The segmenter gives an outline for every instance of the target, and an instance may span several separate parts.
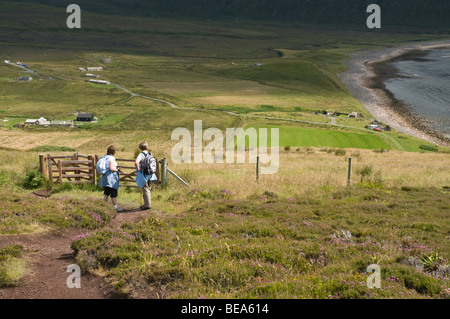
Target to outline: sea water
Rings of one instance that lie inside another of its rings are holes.
[[[403,101],[413,112],[427,120],[427,124],[431,129],[441,131],[450,138],[450,50],[437,50],[431,52],[423,58],[413,60],[401,61],[390,63],[399,70],[399,73],[406,77],[397,78],[393,78],[386,81],[386,89],[393,93],[396,99]]]

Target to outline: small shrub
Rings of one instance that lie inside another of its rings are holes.
[[[289,152],[291,148],[289,147],[291,146],[285,146],[284,149],[286,152]]]
[[[436,252],[434,252],[430,255],[424,255],[421,259],[422,262],[424,266],[424,270],[427,272],[432,272],[438,270],[440,266],[444,263],[444,259]]]
[[[376,149],[374,150],[373,151],[373,152],[378,153],[384,153],[389,151],[386,149]]]
[[[361,181],[365,178],[371,176],[373,172],[373,167],[369,165],[365,165],[365,166],[357,170],[357,174],[361,176]]]
[[[351,153],[351,157],[354,158],[355,158],[359,159],[360,157],[360,152],[353,152],[355,153]]]
[[[336,156],[344,156],[346,155],[346,151],[343,149],[336,149],[338,150],[334,150],[336,151],[334,152]]]
[[[275,107],[271,105],[262,105],[260,106],[261,110],[266,111],[274,111],[275,109]]]
[[[278,195],[276,193],[268,191],[265,191],[263,194],[263,200],[270,202],[274,202],[278,199]]]
[[[429,145],[420,145],[419,148],[426,151],[434,152],[438,152],[438,147]]]
[[[409,191],[407,192],[412,191],[418,191],[420,190],[416,187],[404,186],[403,185],[401,189],[404,191]]]
[[[382,187],[382,180],[381,171],[378,171],[374,172],[374,168],[370,165],[366,165],[356,171],[359,176],[360,174],[360,181],[359,185],[362,186],[369,188],[380,187]]]
[[[19,281],[23,276],[25,272],[25,261],[19,257],[21,257],[23,252],[23,247],[19,245],[11,245],[0,249],[0,287],[6,287],[17,286],[19,283]]]
[[[45,182],[45,178],[44,176],[39,170],[35,169],[36,170],[28,171],[26,175],[23,185],[26,189],[36,189],[42,186]]]
[[[23,250],[23,246],[19,245],[15,244],[17,245],[6,246],[6,247],[0,249],[0,262],[5,260],[9,257],[14,257],[18,258],[21,257]]]

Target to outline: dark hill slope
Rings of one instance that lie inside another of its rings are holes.
[[[365,24],[367,16],[366,9],[369,4],[374,3],[381,5],[383,25],[444,28],[450,27],[450,0],[431,0],[427,1],[419,0],[94,0],[79,0],[75,2],[85,10],[111,14],[150,16],[157,17],[195,19],[241,19],[295,23],[345,25],[350,24]],[[31,2],[61,6],[66,6],[75,1],[71,0],[21,0],[17,2]]]

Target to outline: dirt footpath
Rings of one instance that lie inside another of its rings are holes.
[[[66,272],[69,265],[76,263],[74,253],[70,247],[73,238],[87,231],[81,229],[71,229],[54,231],[44,234],[20,235],[4,235],[0,236],[0,248],[7,245],[18,244],[22,245],[27,252],[26,256],[27,268],[26,275],[21,279],[19,287],[0,288],[0,299],[101,299],[120,298],[104,278],[88,274],[81,273],[81,288],[67,288],[67,279],[72,273]],[[150,211],[132,210],[125,209],[122,213],[118,214],[114,220],[109,224],[116,228],[127,222],[133,222],[141,218],[150,214]]]

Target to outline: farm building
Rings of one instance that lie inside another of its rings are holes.
[[[103,67],[89,67],[88,66],[87,71],[103,71]]]
[[[102,80],[88,80],[87,82],[98,84],[106,85],[110,85],[111,84],[110,81]]]
[[[85,68],[79,67],[78,70],[81,71],[85,72],[87,70]]]
[[[101,62],[105,64],[108,64],[112,62],[113,61],[109,58],[104,58],[100,59]]]
[[[353,112],[349,113],[348,117],[351,118],[358,118],[359,117],[359,113],[357,112]]]
[[[89,73],[88,73],[84,76],[89,77],[98,78],[98,75],[93,74]]]
[[[3,61],[7,64],[10,64],[10,61],[9,60],[5,60]]]
[[[73,126],[73,121],[51,121],[51,126],[60,127],[73,127],[74,125]]]
[[[33,79],[32,77],[28,77],[22,76],[24,77],[20,77],[18,80],[24,82],[28,82],[33,80]]]
[[[83,122],[91,122],[95,119],[94,118],[92,113],[79,113],[77,116],[77,117],[76,121]]]
[[[27,119],[24,124],[27,125],[50,125],[50,121],[42,117],[39,119]]]

